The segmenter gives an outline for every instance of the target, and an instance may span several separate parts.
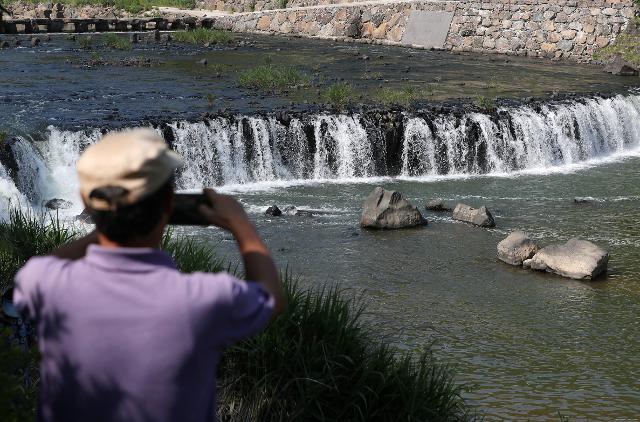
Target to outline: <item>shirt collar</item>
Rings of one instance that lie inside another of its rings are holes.
[[[86,257],[86,261],[97,266],[113,270],[127,272],[147,272],[163,267],[177,269],[176,265],[171,257],[163,251],[152,248],[135,248],[127,247],[107,248],[97,245],[90,245],[87,250]]]

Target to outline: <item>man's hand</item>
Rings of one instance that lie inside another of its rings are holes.
[[[210,206],[201,205],[199,210],[207,219],[211,224],[224,229],[235,234],[236,230],[241,229],[246,225],[251,223],[242,206],[237,200],[230,196],[216,193],[213,189],[204,189],[204,193],[209,200]]]
[[[211,206],[201,205],[199,210],[208,220],[211,224],[224,229],[232,233],[236,239],[239,249],[244,261],[245,273],[247,280],[257,282],[268,292],[273,296],[275,302],[274,311],[274,317],[283,312],[285,305],[285,296],[279,279],[278,272],[267,248],[259,236],[254,226],[249,219],[242,206],[239,202],[230,196],[218,194],[210,188],[203,191],[207,195]]]

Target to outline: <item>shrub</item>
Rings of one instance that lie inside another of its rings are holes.
[[[238,78],[238,85],[243,88],[256,89],[260,89],[273,92],[286,89],[293,89],[298,87],[307,85],[309,80],[307,76],[296,69],[292,67],[274,65],[267,59],[267,64],[258,66],[241,72]]]
[[[345,108],[348,104],[352,102],[355,92],[351,85],[344,82],[333,84],[327,88],[325,90],[322,94],[322,97],[324,101],[332,105],[336,109],[340,110]]]
[[[215,44],[230,43],[233,39],[232,35],[227,31],[204,28],[198,28],[193,30],[176,32],[172,34],[172,39],[178,42],[194,44]]]
[[[116,34],[110,33],[105,36],[104,43],[106,47],[119,50],[131,50],[132,44],[130,40]]]
[[[288,0],[278,0],[278,6],[280,9],[284,9],[287,8],[288,2]]]

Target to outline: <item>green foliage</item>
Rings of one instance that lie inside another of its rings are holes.
[[[18,269],[31,257],[45,254],[76,237],[77,232],[71,228],[62,224],[56,215],[48,214],[34,215],[33,213],[16,208],[11,208],[9,214],[9,220],[0,222],[0,294],[4,294],[8,290],[13,287],[13,279]]]
[[[9,136],[7,132],[3,130],[0,130],[0,146],[7,140]]]
[[[480,109],[484,111],[491,111],[495,109],[496,108],[495,99],[491,97],[487,97],[482,95],[477,95],[473,100],[473,104]]]
[[[352,102],[355,92],[352,86],[346,82],[342,82],[333,84],[326,88],[322,95],[323,100],[331,105],[336,109],[341,110],[345,108],[348,104]]]
[[[35,346],[25,351],[10,340],[11,334],[9,328],[4,328],[0,334],[0,420],[7,422],[18,422],[34,420],[37,392],[38,366],[38,355]]]
[[[230,349],[224,354],[219,370],[219,416],[221,421],[242,420],[281,421],[296,420],[315,421],[343,421],[393,420],[404,421],[448,420],[464,420],[469,419],[458,388],[454,384],[448,369],[435,363],[429,353],[425,351],[416,356],[398,354],[361,322],[362,306],[335,287],[315,292],[302,290],[289,274],[284,274],[288,302],[288,309],[261,334]]]
[[[104,41],[105,46],[112,49],[123,50],[131,50],[132,44],[130,40],[128,39],[113,33],[110,33],[105,36]]]
[[[385,88],[377,92],[376,98],[385,105],[395,104],[407,106],[417,100],[426,98],[434,94],[431,86],[423,89],[419,89],[409,86],[407,86],[399,89]]]
[[[218,44],[229,43],[233,41],[233,38],[230,32],[220,30],[204,28],[198,28],[193,30],[176,32],[172,34],[172,39],[177,42],[196,44]]]
[[[278,0],[278,6],[280,9],[284,9],[287,8],[288,2],[288,0]]]
[[[287,89],[294,89],[308,84],[310,78],[293,67],[273,65],[269,56],[265,65],[261,65],[241,72],[238,78],[238,85],[243,88],[254,89],[258,89],[275,92]]]
[[[86,37],[81,37],[77,40],[79,40],[80,48],[86,50],[91,49],[92,45],[92,38],[89,36],[84,36]]]
[[[607,61],[617,56],[621,56],[626,61],[636,66],[640,66],[640,35],[637,35],[625,33],[618,36],[613,44],[597,50],[593,56],[594,60],[601,61]]]
[[[82,6],[91,5],[109,7],[113,7],[133,14],[151,10],[152,8],[162,6],[183,8],[186,9],[191,9],[195,8],[196,2],[195,0],[59,0],[55,2],[73,6]],[[20,0],[23,2],[36,3],[42,3],[42,0]]]
[[[198,271],[207,272],[214,272],[227,271],[235,273],[234,269],[222,259],[216,258],[213,248],[196,241],[193,238],[187,237],[176,238],[171,228],[169,228],[162,240],[161,249],[171,255],[176,263],[179,270],[186,273],[190,273]]]

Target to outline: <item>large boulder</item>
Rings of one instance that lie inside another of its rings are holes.
[[[495,223],[494,219],[490,211],[484,206],[477,209],[465,204],[459,203],[456,206],[453,212],[453,219],[482,227],[494,227]]]
[[[538,251],[531,259],[523,261],[524,266],[536,270],[545,271],[574,279],[594,279],[606,271],[609,255],[607,251],[588,241],[574,238],[563,244],[550,245]]]
[[[277,205],[273,205],[273,206],[268,207],[266,211],[265,210],[265,215],[274,216],[280,216],[282,215],[282,211],[280,209]]]
[[[500,260],[508,264],[520,266],[524,261],[533,257],[540,248],[522,231],[516,231],[511,233],[497,245],[497,255]]]
[[[448,212],[452,211],[451,208],[447,207],[444,203],[442,199],[437,198],[433,198],[428,201],[425,207],[427,211],[442,212]]]
[[[361,220],[361,226],[366,228],[389,229],[393,229],[413,227],[427,224],[427,222],[421,214],[417,207],[412,205],[397,191],[386,190],[381,187],[376,187],[368,196],[365,200]]]

